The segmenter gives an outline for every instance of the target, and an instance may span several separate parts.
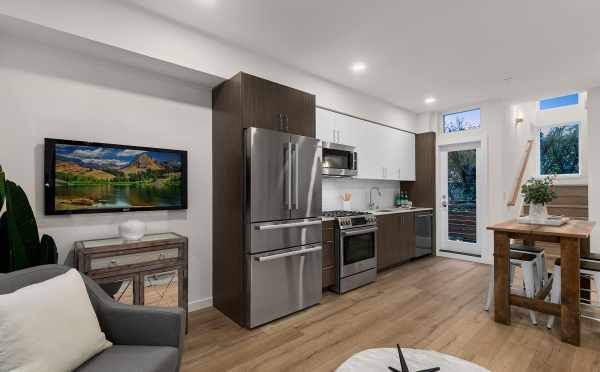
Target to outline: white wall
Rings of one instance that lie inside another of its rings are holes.
[[[228,44],[164,19],[155,16],[117,1],[103,0],[53,0],[51,7],[46,0],[8,0],[0,2],[0,13],[35,23],[90,39],[222,77],[229,78],[240,70],[260,76],[316,94],[318,105],[410,131],[417,130],[415,114],[366,95],[353,91],[294,68],[282,64],[274,60]]]
[[[600,128],[598,124],[600,121],[600,87],[596,87],[588,91],[588,99],[587,103],[589,128],[588,132],[589,138],[589,152],[590,164],[588,176],[589,219],[593,221],[600,222],[600,167],[594,164],[596,159],[600,159]],[[591,244],[591,250],[600,254],[600,234],[599,229],[597,226],[592,233]]]
[[[59,262],[64,261],[76,240],[116,236],[118,223],[131,218],[138,218],[148,223],[149,232],[173,231],[189,237],[189,297],[191,309],[210,304],[211,290],[211,100],[210,89],[146,73],[34,44],[0,38],[0,113],[0,161],[8,177],[22,186],[29,197],[41,231],[54,237],[59,247]],[[189,207],[186,211],[118,213],[65,216],[43,216],[43,141],[45,137],[72,139],[187,150],[189,166]]]
[[[395,194],[400,191],[400,181],[384,180],[368,180],[349,178],[324,178],[322,184],[323,211],[342,210],[342,195],[346,192],[352,192],[352,210],[364,210],[368,209],[369,199],[369,193],[372,187],[378,187],[382,193],[381,197],[373,190],[373,199],[380,208],[388,208],[393,206]]]

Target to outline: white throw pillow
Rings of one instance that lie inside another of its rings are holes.
[[[23,372],[65,372],[74,370],[84,362],[111,345],[101,330],[81,276],[76,270],[72,269],[66,273],[48,280],[22,288],[12,293],[0,296],[0,371]]]

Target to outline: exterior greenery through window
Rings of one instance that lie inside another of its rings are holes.
[[[472,110],[460,112],[444,114],[443,117],[443,133],[449,133],[480,128],[480,109],[478,108]]]
[[[567,124],[546,128],[539,129],[539,165],[540,175],[576,175],[580,174],[580,147],[579,143],[580,131],[580,123],[569,123]]]

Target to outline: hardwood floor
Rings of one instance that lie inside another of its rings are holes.
[[[418,260],[381,274],[377,282],[341,296],[326,293],[320,305],[251,331],[240,327],[212,308],[190,314],[190,330],[186,340],[186,350],[183,357],[183,371],[332,371],[354,353],[368,348],[391,347],[398,343],[405,347],[435,350],[472,361],[493,371],[520,371],[569,372],[600,371],[600,323],[583,318],[582,347],[576,347],[560,342],[558,334],[559,321],[555,322],[553,331],[544,327],[546,317],[540,313],[537,326],[532,325],[525,310],[512,307],[512,326],[506,326],[495,323],[488,312],[482,311],[489,272],[489,266],[454,260],[435,257]]]

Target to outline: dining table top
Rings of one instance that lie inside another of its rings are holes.
[[[530,224],[519,223],[517,219],[512,219],[487,226],[487,229],[500,232],[546,236],[564,237],[582,239],[588,239],[595,225],[595,222],[584,220],[570,220],[566,223],[560,226],[553,226]]]

